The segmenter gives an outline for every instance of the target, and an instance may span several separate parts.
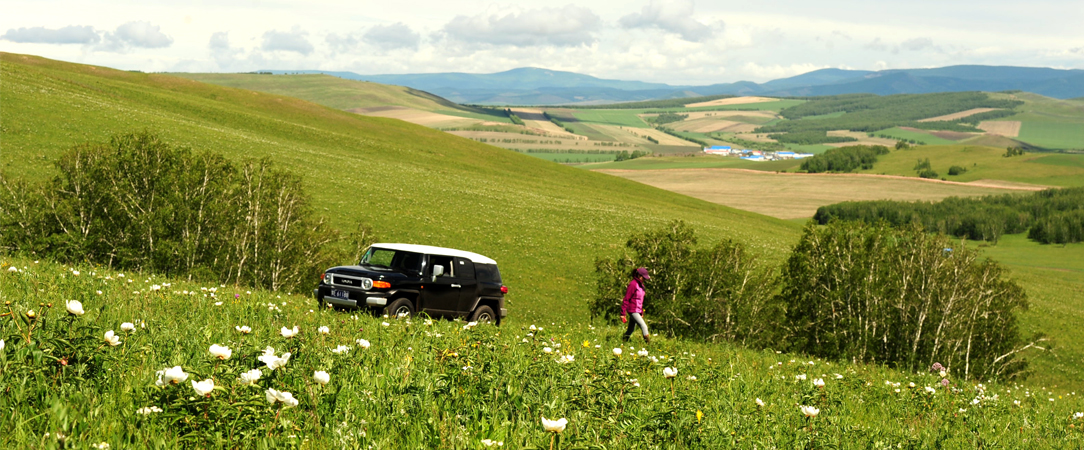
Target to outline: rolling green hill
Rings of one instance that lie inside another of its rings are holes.
[[[1004,157],[1005,149],[985,146],[951,145],[947,146],[924,146],[894,151],[879,157],[873,168],[861,172],[868,173],[917,177],[914,169],[916,161],[928,158],[934,171],[950,181],[970,182],[981,180],[995,180],[1051,186],[1067,187],[1084,185],[1084,154],[1038,153],[1028,153],[1022,156]],[[967,172],[957,176],[948,176],[948,169],[953,165],[966,168]]]
[[[724,237],[736,238],[770,259],[778,260],[799,233],[795,224],[709,203],[606,175],[570,168],[401,121],[360,116],[289,97],[216,86],[167,75],[137,73],[59,62],[33,56],[2,54],[3,108],[0,112],[3,136],[0,146],[0,168],[10,176],[40,179],[53,173],[52,163],[61,152],[84,141],[104,141],[114,134],[147,128],[172,143],[222,153],[231,158],[267,157],[303,176],[319,212],[340,229],[348,229],[361,220],[374,226],[383,241],[410,242],[455,247],[482,253],[499,261],[507,284],[511,287],[510,306],[516,318],[539,321],[558,316],[577,318],[586,315],[583,300],[594,292],[593,259],[619,250],[629,235],[679,218],[690,222],[709,242]]]
[[[397,106],[451,115],[489,120],[507,121],[506,116],[496,111],[460,105],[430,93],[406,87],[352,80],[318,74],[293,75],[186,73],[175,73],[171,75],[211,84],[298,98],[329,107],[344,110]]]

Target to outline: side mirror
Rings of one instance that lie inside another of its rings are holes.
[[[440,265],[435,265],[432,269],[432,279],[434,282],[436,278],[444,275],[444,266]]]

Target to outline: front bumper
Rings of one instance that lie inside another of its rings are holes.
[[[388,299],[394,292],[382,292],[366,291],[336,286],[321,285],[314,290],[314,297],[318,300],[333,305],[352,308],[365,307],[381,308],[387,305]],[[345,299],[342,295],[332,295],[334,291],[347,294]]]

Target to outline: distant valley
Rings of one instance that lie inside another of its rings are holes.
[[[485,105],[585,105],[719,95],[755,95],[785,97],[797,96],[801,97],[864,93],[881,95],[973,91],[995,92],[1016,90],[1030,92],[1057,99],[1084,97],[1084,70],[999,66],[962,65],[927,69],[898,69],[878,71],[823,69],[792,77],[774,80],[760,84],[746,81],[700,86],[688,86],[618,80],[609,80],[576,73],[536,68],[520,68],[492,74],[448,73],[418,74],[363,75],[352,72],[264,70],[260,73],[285,74],[325,74],[347,79],[408,87],[432,93],[457,103]]]

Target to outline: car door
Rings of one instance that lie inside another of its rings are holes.
[[[458,308],[461,284],[454,277],[454,258],[448,256],[430,255],[425,274],[426,279],[421,290],[423,310],[438,314],[453,314]],[[436,266],[444,266],[444,274],[434,278],[433,273]]]
[[[454,275],[456,282],[460,287],[460,291],[457,311],[463,315],[469,314],[478,296],[478,287],[475,275],[475,270],[474,263],[468,259],[464,258],[456,257],[454,261],[455,267]]]

